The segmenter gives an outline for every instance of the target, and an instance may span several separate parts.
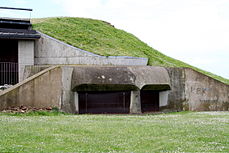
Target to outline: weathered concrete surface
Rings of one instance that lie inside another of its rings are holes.
[[[62,85],[62,94],[61,98],[62,96],[61,103],[61,110],[65,112],[72,113],[77,113],[77,106],[78,108],[77,104],[74,103],[74,93],[71,89],[71,85],[73,69],[72,67],[64,67],[60,68],[62,69],[62,81],[61,79]]]
[[[44,66],[26,66],[24,77],[30,77],[9,90],[0,94],[1,105],[1,109],[13,106],[22,106],[20,105],[35,107],[57,107],[65,112],[74,113],[79,113],[78,95],[76,91],[131,91],[131,98],[130,113],[141,113],[140,93],[140,89],[146,90],[156,85],[157,90],[161,90],[160,85],[165,90],[164,86],[170,88],[170,80],[167,71],[161,67],[139,66],[118,66],[76,66],[57,66],[54,68],[46,65]],[[167,100],[166,96],[164,99]],[[162,103],[166,104],[167,102]]]
[[[160,110],[179,111],[185,110],[198,111],[220,110],[227,111],[229,110],[229,86],[202,74],[191,69],[187,68],[169,68],[145,66],[81,66],[57,66],[48,68],[38,73],[37,72],[46,67],[46,65],[37,70],[33,70],[32,66],[27,68],[28,76],[37,73],[31,77],[18,84],[13,87],[0,92],[0,110],[14,106],[49,107],[57,107],[65,112],[74,113],[79,113],[78,95],[77,91],[131,91],[131,96],[130,113],[141,113],[140,90],[160,90]],[[34,69],[38,69],[35,66]]]
[[[40,33],[41,34],[41,38],[40,39],[35,41],[35,64],[38,65],[44,65],[71,64],[76,64],[97,65],[147,65],[149,59],[145,58],[134,57],[120,56],[107,56],[109,57],[101,56],[97,55],[72,46],[60,41],[53,38],[44,34]]]
[[[26,106],[42,108],[45,107],[54,107],[61,108],[61,97],[62,89],[61,74],[62,76],[61,68],[57,67],[51,67],[17,84],[11,88],[8,89],[1,92],[0,93],[0,110],[6,109],[9,107]]]
[[[205,75],[189,68],[166,68],[169,74],[171,86],[171,90],[169,92],[168,101],[168,105],[164,107],[163,108],[163,109],[167,109],[171,111],[180,111],[184,110],[197,111],[228,111],[229,109],[229,86]]]
[[[25,67],[23,77],[25,79],[30,77],[46,69],[53,66],[48,65],[38,65],[40,66],[34,65],[28,65],[26,66]]]
[[[168,100],[168,105],[163,108],[166,109],[174,111],[182,111],[187,105],[186,101],[185,88],[185,69],[183,68],[166,68],[168,72],[170,80],[171,90],[169,91]]]
[[[19,82],[25,79],[23,77],[25,66],[30,65],[34,65],[34,40],[19,40],[18,43],[18,58],[19,74]]]
[[[160,67],[144,66],[76,66],[74,68],[72,84],[72,88],[73,90],[77,90],[77,89],[80,85],[114,85],[114,89],[116,86],[120,89],[122,84],[124,88],[127,87],[132,87],[136,89],[134,90],[141,89],[146,85],[151,86],[159,86],[163,86],[167,85],[168,89],[166,90],[168,90],[170,85],[170,81],[169,76],[165,68]],[[103,89],[107,91],[107,88]],[[124,86],[124,85],[128,85],[129,86]]]
[[[227,85],[209,77],[191,69],[187,68],[185,70],[186,79],[185,86],[185,90],[187,102],[188,104],[188,108],[184,108],[187,110],[196,111],[229,111],[229,85]]]
[[[142,113],[141,108],[140,92],[140,90],[136,90],[138,91],[131,91],[131,95],[130,108],[130,113],[133,114],[138,114]]]
[[[155,90],[162,91],[170,89],[170,81],[169,76],[165,68],[160,67],[144,66],[75,66],[72,77],[72,91],[76,92],[74,101],[76,108],[76,112],[78,112],[78,104],[77,91],[131,91],[130,114],[137,114],[141,113],[140,90]],[[159,93],[161,98],[160,105],[165,106],[168,104],[168,92]],[[73,103],[72,101],[68,103]]]

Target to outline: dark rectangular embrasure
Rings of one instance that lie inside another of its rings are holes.
[[[109,91],[104,92],[106,91],[100,92],[102,91],[98,92],[79,92],[79,113],[90,113],[94,114],[105,113],[129,113],[130,99],[130,92],[124,91],[117,91],[113,92]]]
[[[141,96],[141,108],[143,113],[146,112],[150,112],[159,111],[159,91],[146,90],[142,90],[141,93],[140,98]]]

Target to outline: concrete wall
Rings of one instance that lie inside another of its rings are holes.
[[[165,85],[169,86],[170,82],[169,77],[166,70],[162,67],[140,66],[79,66],[61,66],[61,79],[62,85],[58,87],[61,91],[61,105],[60,107],[63,111],[71,113],[79,113],[78,96],[77,91],[85,90],[88,91],[121,91],[125,90],[131,91],[131,99],[130,112],[136,114],[141,113],[140,90],[143,88],[147,90],[152,90],[148,88],[156,86],[156,90],[162,90],[158,87]],[[48,66],[31,66],[27,66],[25,72],[26,72],[25,76],[30,76],[39,71],[43,69]],[[168,104],[168,92],[160,92],[160,106],[164,106]],[[75,87],[85,85],[84,87],[77,88]]]
[[[221,110],[228,111],[229,109],[229,85],[227,85],[221,82],[216,80],[196,71],[189,68],[166,68],[169,74],[171,86],[171,90],[169,91],[168,100],[168,105],[163,108],[172,111],[180,111],[184,110],[197,111],[216,111]]]
[[[28,78],[46,69],[50,67],[51,67],[53,66],[45,65],[28,65],[26,66],[25,67],[23,76],[23,80],[24,79]]]
[[[171,90],[169,91],[168,100],[168,105],[164,108],[167,109],[175,111],[182,111],[186,104],[185,86],[185,72],[184,68],[166,68],[168,72],[170,80]]]
[[[123,90],[131,91],[131,98],[130,113],[141,113],[140,98],[140,90],[151,90],[156,86],[155,90],[160,90],[160,110],[179,111],[183,110],[200,111],[214,111],[218,110],[229,111],[229,86],[200,73],[188,68],[167,68],[167,72],[164,68],[158,67],[140,66],[130,67],[118,66],[120,67],[104,66],[54,66],[46,69],[32,76],[11,88],[0,92],[0,111],[9,107],[16,106],[46,107],[57,107],[65,112],[76,113],[79,111],[78,104],[78,97],[77,90],[76,86],[85,85],[86,89],[98,91],[108,90],[112,91]],[[164,83],[170,86],[171,90],[165,89],[168,91],[161,91],[161,86],[163,87]],[[34,72],[30,66],[27,74],[31,74]],[[89,87],[92,85],[93,88]]]
[[[19,74],[19,82],[25,79],[23,77],[25,66],[28,65],[34,65],[34,41],[32,40],[19,40],[18,43],[18,58]]]
[[[185,69],[186,79],[185,86],[186,100],[187,98],[188,108],[185,109],[187,110],[196,111],[229,111],[229,85],[227,85],[209,77],[191,69],[186,68],[188,69]]]
[[[41,33],[41,38],[35,42],[35,64],[40,65],[46,65],[67,64],[76,64],[97,65],[147,65],[149,59],[145,58],[132,57],[122,56],[107,56],[109,57],[101,56],[97,55],[72,46],[60,41]]]
[[[40,108],[49,107],[56,107],[61,108],[62,82],[61,78],[62,76],[62,72],[61,68],[57,67],[52,67],[42,71],[35,75],[17,84],[11,88],[8,89],[0,92],[0,110],[2,110],[10,107],[21,106],[27,106]]]

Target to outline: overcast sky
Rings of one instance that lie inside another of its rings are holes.
[[[167,55],[185,62],[229,79],[229,0],[0,0],[0,6],[33,8],[32,17],[68,16],[93,18],[107,21],[111,23],[117,28],[122,29],[135,35],[152,47]],[[0,11],[0,16],[4,13]],[[25,15],[29,16],[29,12]]]

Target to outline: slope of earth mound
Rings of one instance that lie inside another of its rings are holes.
[[[109,23],[104,21],[84,18],[62,17],[57,17],[53,18],[49,18],[33,19],[32,21],[34,29],[64,42],[71,45],[94,53],[105,56],[123,56],[144,57],[148,57],[149,61],[148,65],[162,66],[169,67],[189,67],[194,69],[202,73],[220,81],[224,83],[229,84],[229,79],[224,78],[197,68],[180,61],[167,56],[154,49],[143,42],[133,35],[122,30],[117,29]]]

